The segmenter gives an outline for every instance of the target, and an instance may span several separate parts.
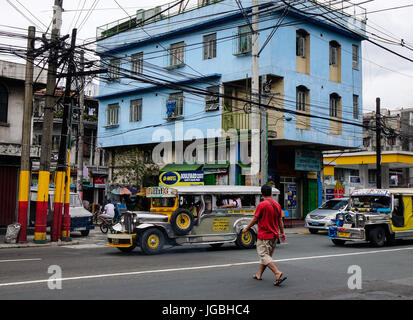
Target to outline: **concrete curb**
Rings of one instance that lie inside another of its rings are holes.
[[[8,243],[4,243],[0,244],[0,249],[21,248],[28,248],[33,247],[31,248],[48,247],[56,247],[65,246],[78,245],[80,241],[75,241],[65,242],[61,241],[55,242],[49,242],[42,244],[38,244],[31,242],[10,244]]]

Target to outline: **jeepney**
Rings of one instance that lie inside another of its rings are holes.
[[[386,244],[390,244],[399,239],[406,239],[413,238],[413,221],[412,208],[413,188],[398,188],[396,189],[362,189],[356,190],[351,194],[347,210],[342,212],[338,213],[333,221],[334,225],[329,228],[329,237],[335,245],[342,245],[347,241],[369,241],[373,246],[380,247]]]
[[[146,196],[150,199],[150,212],[127,211],[121,218],[120,222],[114,226],[115,234],[108,235],[108,245],[124,252],[129,252],[139,246],[144,254],[156,254],[162,251],[164,245],[181,245],[208,244],[217,248],[225,243],[233,243],[242,248],[251,248],[255,247],[257,230],[255,226],[245,233],[241,230],[251,221],[261,197],[261,188],[249,186],[226,186],[220,185],[218,186],[148,187]],[[222,205],[224,199],[235,199],[238,198],[238,207],[226,207]],[[278,200],[279,191],[273,187],[273,197]]]

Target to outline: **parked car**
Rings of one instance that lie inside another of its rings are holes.
[[[90,230],[94,229],[92,218],[93,217],[92,213],[85,209],[78,193],[70,192],[70,203],[69,212],[71,219],[71,232],[75,231],[79,231],[82,236],[88,236]],[[31,193],[30,200],[31,198],[30,207],[29,224],[32,228],[35,226],[36,205],[37,195],[37,188],[32,188]],[[51,226],[53,214],[53,203],[54,193],[51,188],[49,191],[48,207],[47,222],[47,226]]]
[[[305,221],[305,227],[309,229],[310,233],[314,234],[321,230],[327,230],[334,224],[331,220],[336,218],[337,213],[338,213],[346,208],[348,204],[349,198],[336,198],[328,200],[324,203],[318,208],[312,211],[306,216]]]

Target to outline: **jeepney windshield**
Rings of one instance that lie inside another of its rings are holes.
[[[152,207],[157,207],[155,208],[164,207],[174,207],[176,198],[174,197],[165,197],[163,198],[152,198]]]
[[[385,213],[389,213],[391,210],[391,198],[388,196],[364,195],[351,196],[351,210],[359,212],[366,212]]]

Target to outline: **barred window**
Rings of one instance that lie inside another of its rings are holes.
[[[140,53],[133,54],[131,57],[132,66],[131,64],[131,70],[133,74],[142,74],[143,72],[143,52],[139,52]]]
[[[359,46],[355,45],[352,45],[352,68],[358,70],[359,68]]]
[[[353,95],[353,118],[355,119],[359,119],[359,96],[357,95]]]
[[[335,66],[339,66],[339,55],[340,45],[339,43],[335,41],[331,41],[330,44],[330,65]]]
[[[183,93],[181,92],[177,92],[179,93],[174,93],[170,94],[166,104],[167,112],[167,117],[168,119],[172,119],[183,116]]]
[[[108,73],[109,81],[115,81],[119,80],[120,76],[120,59],[116,58],[111,60],[110,61],[108,69]]]
[[[251,52],[252,48],[252,35],[249,26],[243,26],[238,28],[238,52],[239,54]]]
[[[341,99],[339,95],[335,93],[334,93],[330,95],[330,117],[333,117],[338,118],[339,116],[339,107],[340,99]]]
[[[214,34],[207,35],[203,37],[203,58],[204,60],[216,58],[216,33],[212,33]]]
[[[137,122],[142,121],[142,98],[138,99],[132,100],[130,102],[130,122]]]
[[[0,123],[7,123],[8,119],[8,93],[7,88],[0,84]]]
[[[296,35],[296,56],[304,58],[306,58],[306,38],[308,37],[308,33],[304,30],[297,30]]]
[[[107,126],[114,126],[118,125],[119,113],[119,104],[117,103],[113,104],[109,104],[107,108]]]
[[[184,58],[185,44],[183,41],[177,43],[171,44],[170,49],[170,66],[179,66],[184,64]]]
[[[309,90],[304,86],[298,86],[296,89],[296,110],[299,111],[306,111],[307,100],[308,92]]]

